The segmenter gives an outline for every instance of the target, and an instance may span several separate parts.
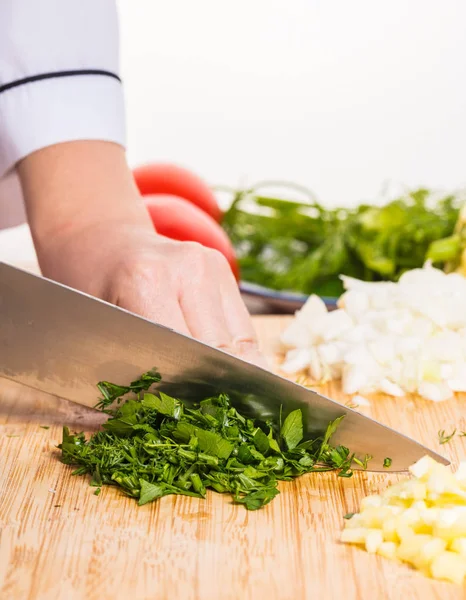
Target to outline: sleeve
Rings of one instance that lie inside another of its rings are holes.
[[[119,71],[119,41],[117,12],[115,0],[0,0],[0,178],[25,156],[44,147],[62,142],[78,140],[103,140],[125,145],[125,127],[123,94]]]

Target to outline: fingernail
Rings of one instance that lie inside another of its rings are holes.
[[[233,339],[232,343],[232,347],[236,350],[243,353],[250,352],[258,352],[258,346],[257,342],[254,338],[248,337],[238,337]]]

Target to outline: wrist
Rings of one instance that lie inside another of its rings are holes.
[[[113,143],[94,141],[78,141],[55,145],[31,154],[18,164],[18,171],[23,190],[28,218],[35,244],[39,253],[50,244],[55,245],[59,238],[73,237],[99,224],[108,223],[109,230],[121,224],[135,223],[139,226],[153,230],[151,222],[126,161],[124,149]]]

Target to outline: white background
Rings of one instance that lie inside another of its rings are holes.
[[[127,100],[129,158],[132,165],[151,160],[170,160],[190,167],[213,184],[239,185],[262,179],[287,179],[312,187],[320,199],[329,204],[349,204],[376,199],[386,181],[414,186],[421,185],[452,190],[466,184],[466,4],[465,0],[211,0],[118,0],[121,29],[121,61]],[[27,226],[2,232],[1,259],[35,256]]]
[[[466,2],[462,0],[252,0],[119,0],[122,45],[121,58],[127,104],[130,164],[154,160],[176,161],[195,170],[210,182],[235,185],[263,178],[287,178],[313,188],[321,200],[331,203],[353,203],[374,198],[387,180],[414,186],[421,185],[452,189],[466,184]]]

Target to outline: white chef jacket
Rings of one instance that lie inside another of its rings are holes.
[[[119,42],[117,12],[114,0],[0,0],[0,179],[12,171],[17,162],[32,152],[57,143],[76,140],[103,140],[125,145],[125,127],[123,94],[119,71]],[[0,210],[3,201],[0,188]]]

